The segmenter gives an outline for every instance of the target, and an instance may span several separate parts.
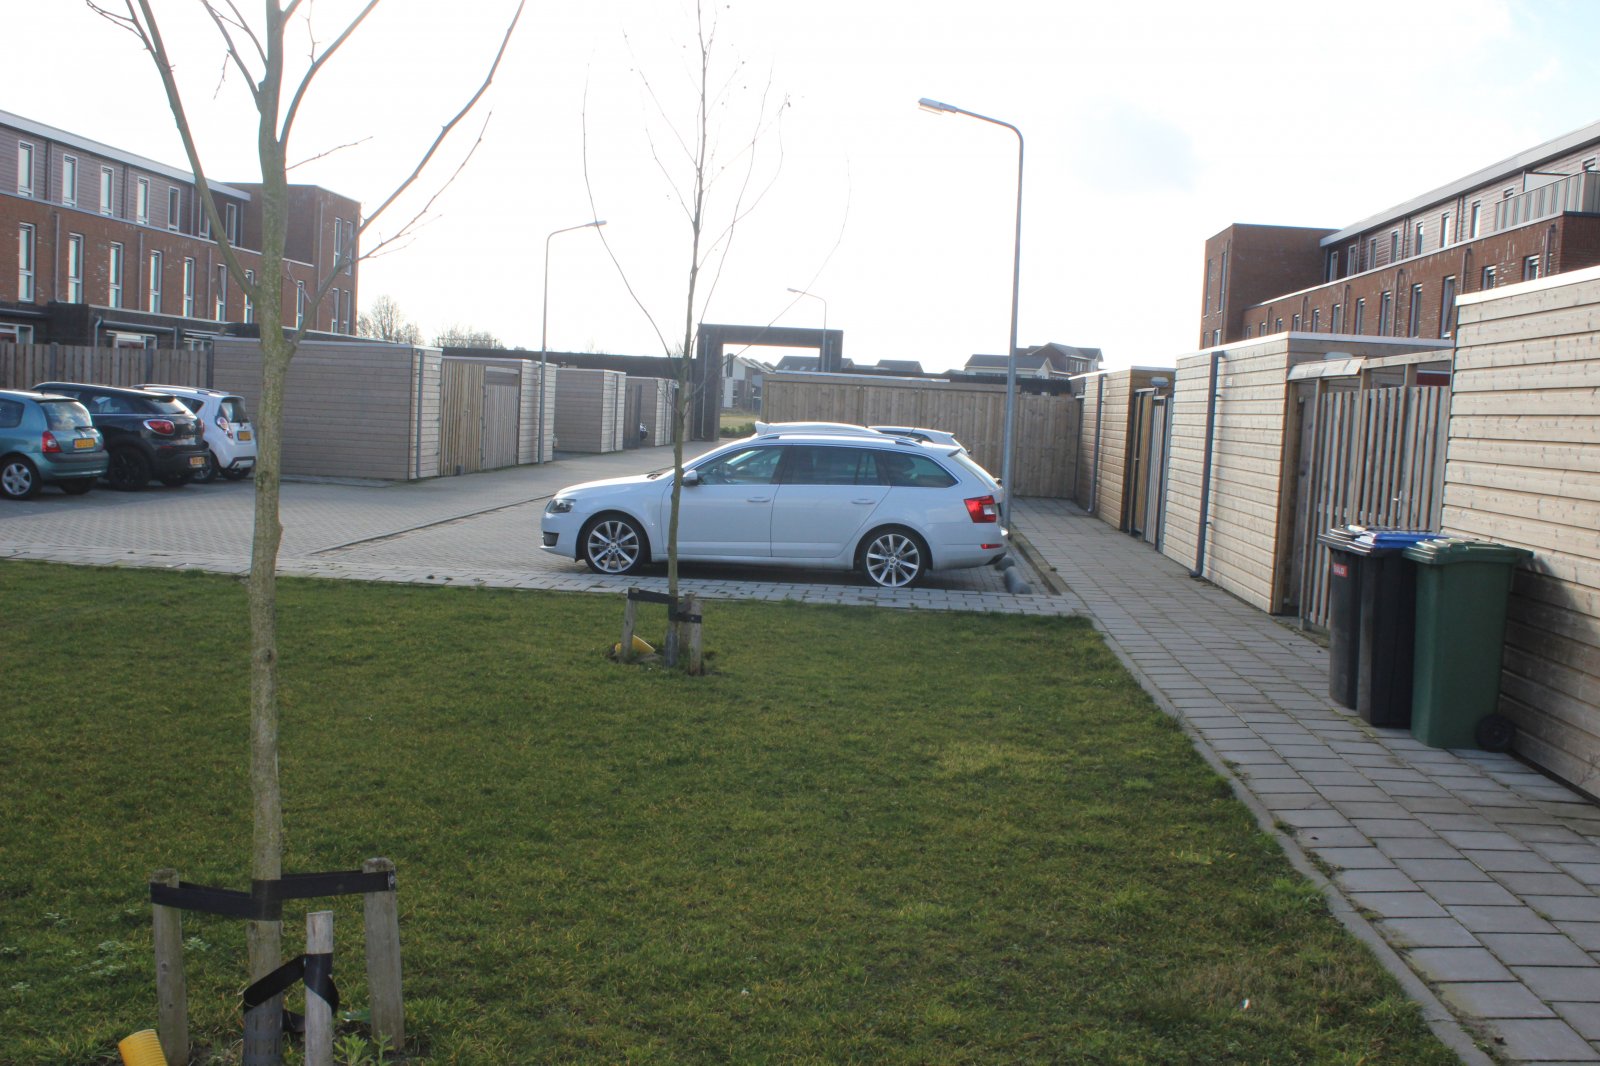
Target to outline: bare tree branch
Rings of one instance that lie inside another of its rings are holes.
[[[429,198],[409,221],[404,224],[392,237],[384,238],[374,245],[369,254],[375,254],[393,242],[407,235],[413,226],[417,224],[437,200],[461,173],[477,149],[482,144],[488,123],[492,116],[492,111],[485,119],[484,126],[464,157],[450,176]],[[364,222],[359,228],[358,232],[364,232],[367,227]]]
[[[225,44],[224,73],[229,62],[233,63],[241,73],[247,88],[258,103],[260,99],[260,91],[251,72],[239,51],[229,26],[234,25],[242,29],[255,46],[262,62],[265,63],[265,56],[261,52],[260,43],[238,15],[237,8],[234,9],[235,20],[225,19],[211,2],[203,2],[202,6],[212,20]]]
[[[332,155],[347,148],[352,148],[371,140],[371,136],[360,138],[356,140],[332,147],[309,157],[287,166],[287,171],[292,171],[300,167]]]
[[[287,143],[300,106],[314,78],[338,50],[350,37],[381,0],[369,0],[328,48],[319,55],[315,55],[313,42],[313,57],[297,88],[285,113],[279,133],[280,140]],[[509,28],[501,46],[502,53],[511,32]],[[296,0],[290,5],[291,9],[299,4]],[[307,27],[310,34],[310,23],[308,19]],[[516,24],[513,18],[512,28]]]

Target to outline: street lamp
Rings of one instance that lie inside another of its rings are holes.
[[[598,228],[606,225],[605,220],[595,220],[583,224],[556,230],[547,235],[544,265],[543,298],[541,317],[541,342],[538,385],[539,393],[537,424],[536,452],[540,463],[547,461],[544,451],[545,397],[547,350],[548,287],[550,242],[555,235],[587,228]]]
[[[807,291],[791,287],[786,290],[790,293],[817,299],[823,304],[822,330],[823,336],[822,343],[819,347],[819,360],[818,371],[824,370],[827,366],[826,362],[828,345],[827,332],[827,301],[823,298]]]
[[[1018,298],[1020,278],[1020,252],[1024,143],[1020,129],[1009,123],[928,98],[917,101],[922,109],[935,113],[955,113],[1007,128],[1016,135],[1018,142],[1016,221],[1014,249],[1013,285],[1007,364],[1006,398],[1004,414],[1002,470],[1001,481],[1005,488],[1002,518],[1009,520],[1011,516],[1010,500],[1013,492],[1012,467],[1014,444],[1014,418],[1016,395],[1016,353],[1018,322]]]

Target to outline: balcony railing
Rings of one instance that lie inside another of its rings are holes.
[[[1567,212],[1600,213],[1600,173],[1585,172],[1565,177],[1495,203],[1494,228],[1496,232]]]

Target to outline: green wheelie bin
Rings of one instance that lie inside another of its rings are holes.
[[[1404,549],[1404,556],[1417,564],[1416,613],[1411,729],[1413,737],[1430,746],[1444,748],[1479,747],[1479,725],[1497,709],[1507,604],[1515,565],[1533,556],[1528,550],[1493,543],[1449,538],[1420,542]]]

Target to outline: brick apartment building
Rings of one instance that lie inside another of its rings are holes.
[[[70,345],[204,348],[230,325],[253,323],[254,315],[237,278],[231,279],[190,173],[0,110],[0,343],[57,343]],[[335,249],[343,243],[351,260],[359,203],[315,186],[291,186],[283,300],[285,321],[325,333],[351,334],[357,319],[358,268],[352,261],[340,265],[345,275],[314,308],[309,300],[335,269]],[[248,274],[259,260],[261,226],[260,184],[212,182],[210,186],[224,224]]]
[[[1453,332],[1456,295],[1600,264],[1600,122],[1519,153],[1340,230],[1235,224],[1208,239],[1199,343],[1201,348],[1286,331],[1448,339]]]

